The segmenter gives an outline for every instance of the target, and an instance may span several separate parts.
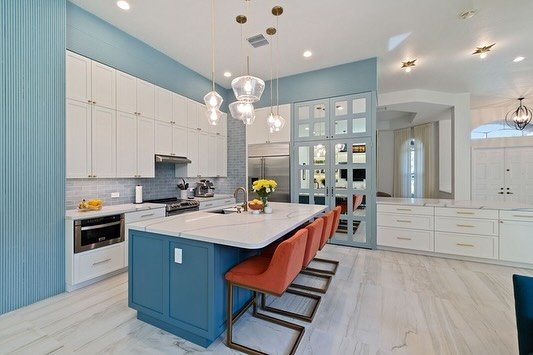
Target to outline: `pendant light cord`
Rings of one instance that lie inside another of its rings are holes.
[[[278,32],[278,34],[276,38],[276,96],[277,114],[279,117],[279,16],[276,16],[276,29]]]
[[[273,44],[273,39],[270,44],[270,99],[271,105],[270,109],[272,115],[273,113],[273,48],[272,50]],[[271,37],[272,38],[274,35],[271,36]]]
[[[212,31],[211,35],[212,43],[212,83],[213,91],[215,91],[215,0],[212,0],[212,4],[211,8],[212,12],[211,16],[212,24]]]

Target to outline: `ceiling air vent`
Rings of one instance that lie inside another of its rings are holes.
[[[265,37],[261,34],[260,34],[247,38],[248,42],[255,48],[261,47],[266,45],[269,44],[269,43]]]

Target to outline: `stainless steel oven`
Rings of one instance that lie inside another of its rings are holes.
[[[122,242],[125,240],[124,217],[125,216],[122,214],[108,216],[81,220],[76,220],[74,224],[74,253],[78,253]]]

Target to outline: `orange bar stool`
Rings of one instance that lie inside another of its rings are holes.
[[[270,294],[279,297],[284,293],[301,270],[304,258],[308,232],[305,228],[295,233],[292,237],[281,243],[275,251],[271,259],[261,256],[254,256],[237,265],[228,271],[225,276],[227,283],[227,336],[226,343],[228,347],[251,354],[264,354],[264,353],[246,346],[233,342],[233,324],[253,305],[253,316],[257,318],[283,326],[298,332],[298,337],[289,354],[294,354],[303,336],[305,327],[257,312],[257,292]],[[233,286],[239,287],[253,291],[253,298],[234,316],[232,311],[233,299]]]
[[[301,284],[291,283],[290,287],[302,289],[317,292],[325,293],[331,281],[331,276],[327,275],[308,272],[305,269],[313,259],[317,252],[320,244],[324,223],[324,219],[317,219],[305,228],[308,232],[308,236],[305,251],[302,267],[303,269],[299,274],[305,274],[321,278],[326,280],[326,284],[325,288],[317,288]],[[286,292],[315,300],[315,304],[311,310],[309,315],[302,314],[289,311],[271,306],[266,306],[266,298],[265,294],[262,294],[261,303],[261,308],[267,311],[283,315],[297,318],[308,322],[312,321],[321,302],[321,296],[304,292],[297,291],[289,288]]]
[[[339,225],[340,221],[341,207],[337,205],[333,210],[329,212],[323,217],[322,217],[325,221],[325,226],[324,230],[322,234],[321,242],[319,250],[322,250],[325,245],[326,245],[327,241],[333,237]],[[331,275],[335,275],[339,264],[339,261],[328,259],[319,258],[315,258],[312,260],[319,262],[333,265],[333,269],[329,270],[316,268],[308,268],[305,270]]]

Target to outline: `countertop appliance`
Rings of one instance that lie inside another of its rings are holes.
[[[78,253],[118,243],[125,241],[124,218],[124,214],[118,214],[109,216],[80,220],[76,220],[74,223],[74,253]]]
[[[271,144],[254,144],[248,146],[248,172],[249,186],[251,187],[254,181],[261,179],[272,179],[276,181],[278,186],[275,192],[269,197],[269,201],[276,202],[290,202],[290,159],[289,155],[290,149],[288,143],[275,143]]]
[[[212,182],[208,180],[203,180],[203,179],[196,183],[196,187],[194,189],[194,196],[197,197],[213,197],[215,188]]]
[[[188,212],[199,211],[199,205],[200,205],[198,201],[193,199],[181,199],[176,197],[170,198],[148,200],[144,202],[164,204],[166,205],[166,216],[171,216],[180,214]]]

